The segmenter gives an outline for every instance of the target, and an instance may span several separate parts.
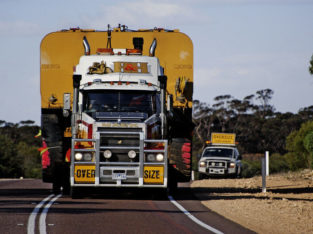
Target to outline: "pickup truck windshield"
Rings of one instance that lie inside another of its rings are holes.
[[[206,149],[203,155],[203,157],[232,157],[233,155],[233,149],[219,148],[208,148],[210,149]]]
[[[140,91],[120,91],[115,90],[105,91],[94,91],[90,91],[84,92],[83,97],[83,111],[87,113],[104,112],[134,112],[145,113],[149,116],[156,112],[156,93],[152,92]]]

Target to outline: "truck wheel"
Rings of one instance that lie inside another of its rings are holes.
[[[242,169],[240,168],[238,169],[237,170],[237,174],[236,172],[237,178],[242,178]],[[239,173],[238,171],[239,169]]]
[[[53,182],[52,187],[53,193],[56,194],[60,194],[61,192],[61,185],[57,182],[55,182],[57,181]]]
[[[76,187],[71,187],[70,190],[70,195],[72,199],[77,199],[82,198],[82,195],[80,189]]]
[[[182,182],[186,182],[190,181],[191,175],[191,144],[190,140],[183,138],[173,138],[171,143],[169,147],[169,156],[170,162],[176,170],[177,181]]]
[[[172,195],[176,193],[177,191],[178,183],[176,173],[174,170],[174,168],[169,168],[169,174],[168,172],[169,176],[168,180],[167,191],[168,195]]]
[[[66,195],[70,195],[71,189],[70,188],[70,184],[68,183],[64,183],[62,187],[63,189],[62,190],[62,194]]]

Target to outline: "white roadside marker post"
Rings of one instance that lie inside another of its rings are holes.
[[[269,176],[269,151],[266,151],[265,154],[266,168],[266,176]]]
[[[262,192],[265,193],[266,193],[266,157],[262,157],[262,162],[261,160],[262,164]]]

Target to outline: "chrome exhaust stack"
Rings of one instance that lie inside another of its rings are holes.
[[[157,45],[157,41],[158,40],[154,39],[150,47],[149,52],[149,56],[153,57],[154,55],[155,57],[155,50]]]
[[[90,55],[90,47],[87,39],[84,35],[83,42],[85,55]]]

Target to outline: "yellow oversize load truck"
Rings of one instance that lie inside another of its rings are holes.
[[[154,29],[130,30],[125,26],[121,26],[105,31],[85,30],[77,28],[50,33],[42,39],[40,56],[41,68],[41,122],[44,153],[42,153],[43,181],[52,183],[55,193],[63,187],[63,192],[71,192],[73,196],[77,195],[82,187],[126,187],[175,189],[177,182],[189,181],[191,172],[191,140],[193,127],[192,120],[193,66],[193,45],[189,37],[177,30]]]

